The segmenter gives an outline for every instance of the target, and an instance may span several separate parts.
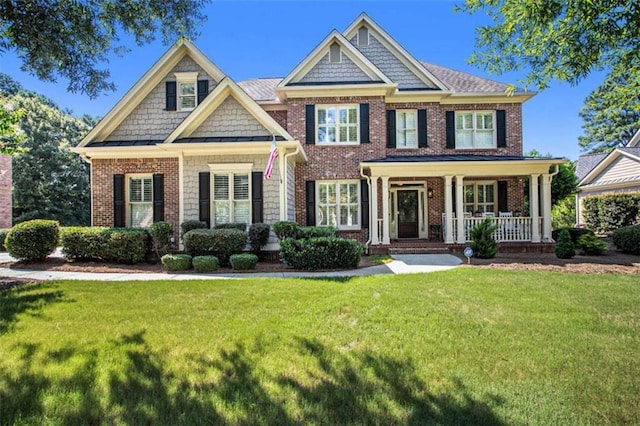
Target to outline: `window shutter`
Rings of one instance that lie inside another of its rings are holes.
[[[315,105],[306,105],[306,144],[315,144]]]
[[[370,143],[369,124],[370,126],[369,111],[369,103],[360,104],[360,143]]]
[[[498,212],[503,211],[509,211],[508,206],[508,181],[498,181],[498,187],[497,185],[498,193]]]
[[[452,185],[452,207],[454,215],[455,215],[456,211],[456,186],[455,181]]]
[[[153,221],[155,222],[164,221],[164,195],[163,174],[153,174]]]
[[[210,228],[210,172],[199,172],[199,220],[204,222],[207,224],[207,228]]]
[[[496,110],[496,129],[497,143],[497,147],[506,147],[506,110]]]
[[[316,222],[315,213],[316,208],[315,207],[315,181],[306,181],[306,226],[315,226]]]
[[[446,149],[455,149],[455,111],[446,111]]]
[[[263,172],[259,171],[253,171],[252,174],[252,223],[264,223],[263,214]]]
[[[198,80],[197,83],[197,104],[200,104],[208,94],[209,92],[208,88],[209,84],[209,81],[205,79],[206,80]]]
[[[427,112],[424,108],[417,111],[417,116],[418,124],[417,128],[418,142],[418,147],[423,148],[428,147],[427,140]]]
[[[369,221],[369,188],[366,179],[362,179],[360,183],[360,188],[361,192],[360,196],[361,210],[361,228],[370,228]]]
[[[124,174],[114,174],[113,177],[113,185],[114,207],[114,227],[126,227],[125,212],[125,178]]]
[[[396,148],[396,110],[387,110],[387,148]]]
[[[175,111],[177,108],[177,85],[175,81],[169,81],[165,83],[166,87],[166,111]]]

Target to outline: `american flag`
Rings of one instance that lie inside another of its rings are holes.
[[[272,141],[272,143],[266,167],[264,173],[264,180],[268,180],[271,177],[273,168],[275,161],[278,156],[278,152],[276,142],[275,136],[274,134]]]

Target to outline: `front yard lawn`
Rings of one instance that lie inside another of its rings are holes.
[[[441,273],[328,280],[316,279],[135,282],[53,282],[23,286],[0,292],[0,424],[474,424],[640,424],[640,286],[636,275],[590,275],[461,268]]]

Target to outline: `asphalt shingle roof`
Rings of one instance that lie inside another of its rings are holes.
[[[239,82],[237,83],[254,101],[277,101],[277,97],[275,91],[275,89],[279,83],[284,79],[282,78],[264,78],[260,79],[252,79]]]
[[[578,181],[580,181],[585,177],[602,161],[610,154],[604,153],[599,153],[597,154],[591,154],[583,155],[578,158],[578,162],[576,168],[576,174],[578,178]]]

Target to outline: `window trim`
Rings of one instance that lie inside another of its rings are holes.
[[[131,174],[126,174],[125,177],[125,225],[128,227],[133,227],[132,208],[132,204],[148,204],[148,208],[151,214],[151,224],[153,224],[153,209],[154,205],[153,202],[154,198],[153,191],[153,173],[133,173]],[[149,179],[150,183],[151,193],[151,200],[148,202],[131,202],[131,189],[130,187],[131,179]]]
[[[395,148],[403,150],[408,149],[416,149],[419,147],[418,136],[418,111],[415,109],[397,109],[396,112],[396,124],[395,122],[396,130],[396,144]],[[414,122],[415,126],[412,130],[415,136],[414,143],[411,147],[406,145],[406,136],[407,128],[401,129],[399,125],[400,122],[399,117],[400,112],[406,114],[411,112],[414,117]],[[405,146],[399,146],[399,136],[403,131],[404,133]]]
[[[463,211],[467,213],[467,206],[472,205],[473,207],[472,214],[478,211],[480,211],[479,206],[481,205],[486,208],[481,212],[487,212],[486,207],[488,205],[493,205],[493,213],[498,213],[498,180],[486,180],[468,181],[464,180],[464,186],[473,185],[473,193],[474,199],[473,203],[466,203],[466,194],[463,190]],[[489,203],[485,201],[486,202],[480,203],[478,201],[478,185],[493,185],[493,202]]]
[[[361,205],[361,181],[358,179],[346,179],[342,180],[339,179],[335,180],[317,180],[315,186],[315,208],[316,226],[333,226],[331,225],[320,225],[321,221],[321,212],[320,207],[323,205],[335,205],[337,214],[335,228],[341,230],[362,230]],[[340,217],[340,209],[341,205],[340,200],[340,184],[355,184],[356,186],[355,190],[357,198],[356,203],[347,203],[344,205],[356,205],[357,209],[356,217],[357,219],[357,225],[343,225],[339,223]],[[335,204],[321,204],[320,197],[320,189],[322,185],[334,185],[336,190],[336,200]]]
[[[215,228],[216,224],[215,205],[215,175],[227,175],[228,179],[229,198],[225,201],[229,202],[229,215],[230,223],[235,223],[234,204],[235,200],[234,195],[234,175],[247,175],[248,181],[248,195],[247,202],[249,206],[248,219],[247,227],[252,224],[253,212],[253,196],[252,173],[253,163],[220,163],[218,164],[209,164],[210,174],[210,219],[211,227]]]
[[[352,146],[359,145],[361,142],[360,126],[361,128],[360,105],[358,104],[315,104],[315,134],[316,144],[320,146]],[[337,140],[339,135],[340,125],[338,116],[340,107],[341,108],[355,109],[356,115],[356,122],[353,124],[349,123],[348,127],[356,126],[356,141],[352,142],[347,141],[343,142]],[[336,137],[336,142],[327,142],[322,140],[319,136],[319,130],[320,126],[328,128],[331,127],[324,124],[319,123],[320,114],[319,113],[320,109],[327,110],[331,109],[335,109],[336,115],[336,121],[334,125]]]
[[[455,112],[454,117],[455,143],[455,150],[488,150],[497,149],[497,131],[496,110],[460,110]],[[492,133],[492,147],[478,147],[476,141],[476,135],[479,130],[477,127],[477,115],[487,115],[491,113],[493,126]],[[459,139],[458,134],[459,130],[457,126],[458,117],[462,115],[466,115],[471,113],[472,117],[472,129],[470,130],[472,135],[472,146],[468,147],[459,147],[458,144]]]
[[[178,72],[174,73],[176,80],[176,111],[180,112],[184,112],[193,111],[198,104],[198,72]],[[180,85],[183,84],[193,84],[194,88],[194,107],[190,108],[181,108],[181,98],[184,98],[181,94]]]

